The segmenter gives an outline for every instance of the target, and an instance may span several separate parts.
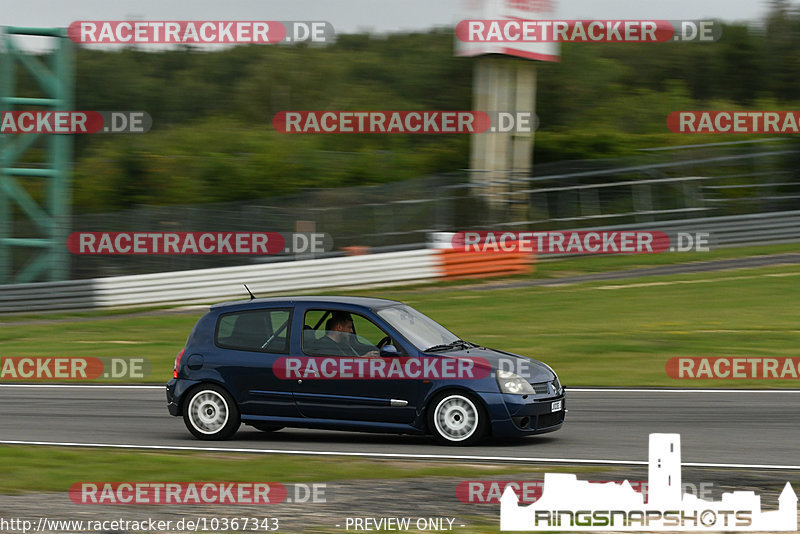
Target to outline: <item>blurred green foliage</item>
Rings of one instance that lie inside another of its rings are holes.
[[[341,35],[329,46],[243,46],[205,51],[190,47],[155,51],[132,47],[112,51],[83,46],[77,52],[77,109],[145,110],[153,117],[153,129],[146,135],[77,136],[75,172],[75,207],[78,212],[121,209],[136,204],[165,204],[243,200],[290,193],[309,187],[332,187],[379,183],[468,168],[469,137],[456,135],[290,135],[274,132],[271,118],[280,110],[350,110],[471,109],[473,59],[454,57],[452,28],[421,33],[384,35]],[[785,0],[772,0],[768,16],[758,24],[724,24],[721,40],[715,43],[607,44],[563,43],[561,62],[540,65],[536,105],[540,121],[534,156],[535,162],[626,156],[640,148],[698,142],[702,139],[668,133],[664,120],[671,111],[686,109],[790,109],[800,101],[800,11]],[[713,142],[731,139],[713,135]]]

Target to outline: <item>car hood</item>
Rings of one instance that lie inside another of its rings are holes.
[[[476,347],[468,349],[443,352],[422,353],[426,355],[453,358],[481,358],[487,361],[491,366],[491,371],[504,370],[519,374],[531,383],[548,382],[557,378],[552,369],[542,362],[512,353],[484,347]]]

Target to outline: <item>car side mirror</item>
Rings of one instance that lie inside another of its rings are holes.
[[[393,357],[400,356],[400,352],[394,345],[388,344],[381,348],[380,353],[380,357]]]

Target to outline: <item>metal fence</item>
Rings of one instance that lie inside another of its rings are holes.
[[[433,249],[417,250],[290,262],[99,278],[86,280],[0,286],[0,313],[5,313],[151,305],[204,303],[245,296],[244,282],[259,296],[280,293],[284,294],[323,289],[405,284],[430,281],[448,276],[443,254]],[[621,230],[629,228],[640,230],[656,229],[667,232],[709,232],[717,246],[737,246],[749,244],[800,242],[800,209],[796,211],[642,223],[596,228],[607,230]]]
[[[510,175],[503,181],[480,182],[480,171],[454,173],[372,186],[307,191],[296,195],[255,201],[183,206],[145,206],[116,213],[76,215],[72,231],[295,231],[298,224],[332,236],[336,250],[319,257],[345,255],[345,247],[367,247],[372,253],[423,248],[428,233],[476,229],[548,230],[622,225],[791,211],[800,208],[800,153],[792,142],[781,138],[761,141],[731,142],[645,150],[635,158],[538,164],[532,176]],[[72,256],[72,277],[77,279],[296,260],[292,255],[264,256]]]
[[[673,235],[680,232],[694,234],[702,232],[710,234],[709,244],[714,248],[732,247],[752,245],[761,245],[780,244],[800,242],[800,210],[793,211],[739,215],[716,217],[706,217],[666,221],[647,222],[621,225],[592,227],[592,230],[603,231],[642,230],[660,231]]]

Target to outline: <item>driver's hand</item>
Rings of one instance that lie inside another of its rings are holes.
[[[379,351],[375,350],[371,350],[361,356],[366,357],[379,357],[380,355]]]

